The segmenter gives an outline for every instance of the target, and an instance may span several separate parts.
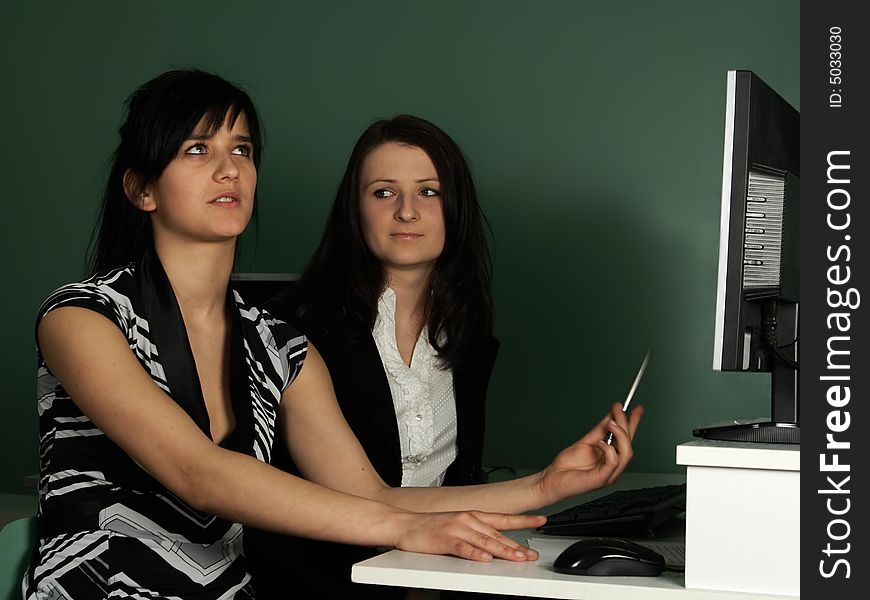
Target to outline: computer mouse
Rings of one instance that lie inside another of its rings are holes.
[[[556,559],[553,564],[555,572],[577,575],[602,576],[658,576],[665,570],[665,562],[662,555],[640,544],[626,540],[610,538],[587,538],[579,541],[566,548]]]

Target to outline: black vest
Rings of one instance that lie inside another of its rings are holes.
[[[360,332],[351,339],[325,331],[317,317],[310,313],[300,322],[295,323],[322,356],[330,372],[337,400],[348,423],[360,442],[374,468],[389,486],[401,486],[402,473],[397,421],[389,385],[371,332]],[[376,554],[375,549],[277,535],[247,528],[244,545],[259,598],[381,598],[401,597],[404,589],[354,584],[350,580],[351,565]],[[444,485],[461,485],[483,482],[481,467],[483,447],[486,392],[499,345],[495,338],[490,337],[482,343],[472,359],[453,371],[457,418],[457,457],[447,471]],[[271,464],[283,470],[299,475],[282,440],[276,439]]]

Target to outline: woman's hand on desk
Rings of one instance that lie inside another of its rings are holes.
[[[406,513],[400,516],[411,522],[401,524],[396,547],[408,551],[435,554],[447,554],[477,561],[489,561],[495,558],[521,562],[538,559],[538,553],[503,535],[500,531],[538,527],[547,520],[542,516],[514,515],[469,511],[446,513]]]
[[[543,499],[543,505],[551,504],[563,499],[590,491],[616,482],[633,456],[632,441],[643,413],[643,407],[639,406],[626,414],[619,403],[615,403],[610,411],[596,426],[580,439],[560,452],[548,466],[539,475],[538,485]],[[604,440],[610,432],[614,434],[613,445],[606,444]]]

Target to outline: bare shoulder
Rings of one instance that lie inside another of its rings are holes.
[[[55,309],[48,313],[40,319],[37,329],[37,333],[42,353],[51,352],[54,347],[74,344],[86,352],[87,346],[81,347],[80,342],[93,339],[110,339],[125,340],[124,336],[115,324],[107,317],[102,314],[89,309],[75,306],[68,306]]]
[[[328,369],[322,357],[310,340],[307,344],[305,360],[299,373],[284,392],[282,402],[290,401],[292,403],[295,399],[304,398],[308,401],[313,397],[318,398],[332,393],[332,384]]]
[[[131,351],[128,340],[117,326],[109,318],[95,311],[80,307],[60,307],[46,314],[39,322],[37,333],[41,352],[46,364],[78,404],[88,405],[90,400],[102,397],[119,382],[124,382],[128,385],[151,385],[151,380]]]

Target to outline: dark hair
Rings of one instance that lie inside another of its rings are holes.
[[[433,162],[439,178],[445,233],[444,248],[433,269],[426,309],[426,320],[430,341],[444,364],[453,369],[474,351],[476,345],[492,334],[491,264],[486,233],[489,227],[478,202],[470,169],[459,147],[446,133],[429,121],[409,115],[400,115],[388,120],[379,120],[365,130],[352,150],[319,246],[305,270],[297,286],[295,317],[300,320],[312,309],[327,317],[322,326],[335,329],[334,333],[345,335],[372,329],[377,311],[377,301],[386,284],[386,271],[364,242],[359,206],[361,169],[365,158],[383,143],[394,142],[423,149]]]
[[[124,187],[124,175],[129,169],[135,176],[137,188],[142,189],[157,180],[177,153],[184,140],[190,137],[199,123],[203,122],[206,136],[211,136],[221,128],[229,114],[232,124],[242,113],[246,117],[253,148],[254,165],[259,166],[262,148],[261,124],[252,100],[245,91],[214,74],[192,69],[167,71],[141,86],[126,99],[126,119],[119,129],[120,141],[114,153],[98,218],[92,233],[87,262],[90,274],[123,266],[138,259],[154,243],[149,214],[135,207],[128,199]],[[256,199],[252,218],[256,218]]]

